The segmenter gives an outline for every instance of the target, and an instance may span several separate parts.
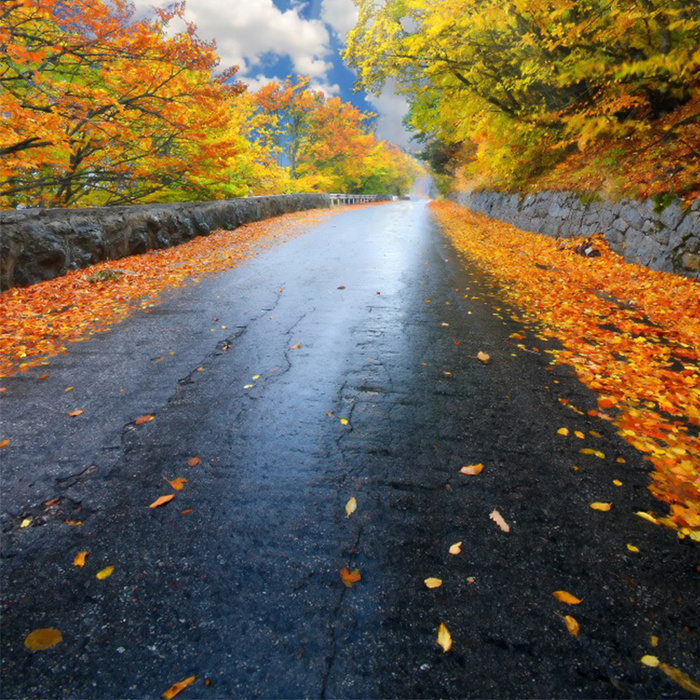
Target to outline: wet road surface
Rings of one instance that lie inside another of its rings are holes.
[[[518,326],[491,287],[441,239],[423,202],[401,202],[349,211],[235,269],[204,281],[51,360],[51,364],[3,381],[2,425],[12,444],[3,450],[2,697],[151,698],[192,674],[199,677],[181,698],[294,697],[688,697],[688,692],[638,659],[646,653],[699,677],[697,547],[632,515],[659,506],[647,492],[647,465],[605,422],[575,413],[558,401],[564,397],[584,413],[596,400],[565,368],[550,368],[548,354],[519,352],[508,339]],[[63,643],[34,653],[22,647],[27,632],[40,627],[60,628]],[[603,462],[555,432],[561,427],[603,434],[592,444],[607,455]],[[451,631],[455,646],[446,655],[435,642],[440,621]],[[338,570],[359,568],[362,580],[345,588]],[[584,600],[577,606],[564,605],[551,594],[564,589]],[[562,616],[574,615],[582,627],[578,638],[567,633]],[[506,534],[488,517],[497,508],[512,529]],[[461,465],[484,463],[478,477],[459,475]],[[613,501],[609,514],[590,510],[591,501]],[[160,509],[146,506],[168,492],[176,497]],[[442,587],[428,591],[422,581],[430,576],[443,579]],[[78,551],[89,551],[84,569],[72,565]],[[344,505],[354,495],[359,508],[347,518]],[[112,576],[100,581],[94,575],[106,566],[115,566]],[[187,478],[177,493],[163,479]],[[488,366],[474,359],[479,350],[492,355]],[[462,554],[451,556],[447,548],[462,540]],[[156,418],[136,427],[134,420],[147,413]]]

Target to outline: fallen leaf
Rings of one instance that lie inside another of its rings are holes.
[[[82,521],[78,521],[64,520],[65,523],[70,526],[82,526]]]
[[[68,416],[71,417],[76,417],[82,414],[84,410],[78,409],[68,413]]]
[[[252,380],[254,380],[254,381],[260,378],[261,375],[257,374],[253,376],[252,375]]]
[[[26,518],[24,519],[23,519],[20,525],[20,528],[24,528],[29,527],[32,523],[31,519],[27,518]]]
[[[45,373],[38,377],[39,380],[43,380],[49,377],[49,373]]]
[[[489,517],[497,524],[502,531],[507,533],[511,531],[509,526],[498,511],[498,510],[494,509],[491,513]]]
[[[141,425],[150,421],[154,419],[154,415],[150,414],[146,414],[144,415],[139,417],[134,421],[135,425]]]
[[[97,573],[96,576],[97,579],[102,580],[107,578],[112,575],[115,567],[113,566],[108,566]]]
[[[605,455],[603,452],[589,448],[583,448],[579,450],[580,455],[581,454],[588,454],[593,455],[601,459],[605,459]]]
[[[254,385],[252,384],[248,384],[243,386],[244,389],[249,389],[254,387]]]
[[[624,484],[619,480],[617,479],[614,479],[612,483],[617,486],[620,487]]]
[[[571,616],[566,615],[564,619],[566,626],[570,634],[574,636],[578,636],[579,630],[580,629],[579,624],[576,619]]]
[[[341,424],[344,425],[348,425],[348,420],[344,418],[341,418],[340,421]]]
[[[191,509],[186,509],[182,511],[181,510],[181,514],[188,514],[193,512],[193,509],[189,508]]]
[[[86,558],[89,552],[84,551],[76,554],[73,563],[75,566],[82,567],[85,565]]]
[[[641,511],[639,511],[635,513],[636,515],[655,524],[659,524],[658,520],[654,517],[648,513]]]
[[[481,473],[483,469],[483,464],[479,463],[479,464],[463,466],[460,470],[460,473],[467,475],[477,475]]]
[[[346,289],[345,288],[345,286],[343,285],[341,285],[336,288],[340,290]]]
[[[69,386],[64,389],[64,392],[72,391],[74,388],[73,386]]]
[[[57,504],[59,499],[57,498],[52,498],[43,503],[43,505],[49,507],[53,506]]]
[[[188,479],[180,477],[169,481],[168,482],[174,490],[178,491],[184,489],[184,484]]]
[[[598,399],[598,404],[601,408],[605,409],[609,409],[613,407],[615,404],[610,398],[606,397],[603,397]]]
[[[653,635],[652,634],[650,638],[651,646],[653,647],[657,647],[658,645],[659,640],[658,636]]]
[[[582,600],[565,591],[561,590],[553,591],[553,596],[560,601],[569,604],[581,604]]]
[[[443,653],[447,653],[451,649],[452,645],[452,639],[450,634],[444,623],[441,622],[439,628],[437,638],[437,644],[443,649]]]
[[[513,333],[509,336],[511,339],[522,340],[526,339],[526,336],[517,332]]]
[[[583,432],[576,430],[578,431],[574,431],[574,435],[580,439],[585,439],[585,435]]]
[[[589,505],[592,509],[605,512],[610,511],[611,507],[611,503],[594,502]]]
[[[0,442],[0,447],[2,447],[6,446],[10,444],[10,440],[9,439],[5,439],[1,441]]]
[[[200,463],[201,459],[198,457],[194,457],[192,458],[187,461],[188,466],[192,467],[196,466]]]
[[[340,572],[342,580],[345,586],[351,589],[353,584],[361,580],[361,576],[359,570],[355,569],[352,573],[346,568],[342,568]]]
[[[168,690],[161,694],[165,699],[170,700],[179,694],[180,692],[194,683],[198,676],[195,675],[187,678],[181,682],[173,684]]]
[[[626,546],[628,550],[632,552],[637,553],[640,551],[639,548],[633,545],[628,543]]]
[[[43,650],[54,646],[63,640],[61,632],[57,629],[53,628],[41,628],[33,631],[28,634],[24,641],[24,646],[33,651]]]
[[[161,506],[169,502],[174,498],[174,494],[168,494],[170,495],[165,495],[158,498],[158,499],[148,506],[150,508],[156,508]]]
[[[300,342],[290,347],[290,349],[299,349],[301,347],[301,343]]]
[[[470,584],[472,584],[476,582],[476,578],[474,576],[470,576],[466,578],[466,581]]]
[[[651,667],[655,667],[659,666],[659,660],[656,656],[650,655],[644,655],[640,660],[642,664]]]
[[[478,360],[485,364],[486,364],[491,360],[490,355],[482,351],[480,351],[476,356]]]
[[[449,551],[450,555],[457,555],[461,553],[461,549],[462,541],[460,541],[450,546]]]
[[[355,497],[351,497],[346,504],[345,507],[346,514],[348,518],[356,511],[357,507],[357,501]]]
[[[569,431],[568,428],[564,427],[563,427],[559,429],[558,428],[557,433],[564,436],[568,436],[569,435]]]
[[[669,677],[686,690],[696,695],[700,695],[700,685],[686,674],[680,670],[661,662],[658,667]]]
[[[433,577],[429,577],[424,580],[424,582],[427,588],[431,589],[440,587],[442,584],[442,580],[438,578]]]

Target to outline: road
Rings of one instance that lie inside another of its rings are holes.
[[[2,698],[154,698],[189,675],[198,677],[180,698],[373,697],[689,697],[689,693],[659,670],[639,663],[646,653],[699,678],[697,546],[635,516],[635,510],[661,509],[647,491],[649,465],[603,421],[573,412],[558,400],[564,398],[585,413],[596,401],[566,367],[551,367],[549,354],[519,351],[508,336],[522,330],[487,279],[458,257],[434,226],[424,201],[350,209],[239,267],[169,296],[163,303],[71,348],[66,355],[3,382],[2,425],[12,443],[2,451]],[[600,433],[594,444],[607,458],[578,454],[579,445],[556,434],[561,426]],[[62,643],[34,653],[22,646],[27,633],[46,626],[61,630]],[[441,621],[451,633],[454,647],[445,654],[435,641]],[[551,593],[565,589],[584,602],[567,606]],[[350,589],[340,580],[343,567],[362,575]],[[484,464],[479,476],[460,475],[462,465]],[[158,496],[175,493],[174,499],[160,508],[147,508]],[[511,528],[507,534],[489,516],[496,508]],[[567,633],[566,614],[580,622],[578,637]],[[591,510],[593,500],[615,503],[608,513]],[[89,551],[84,568],[72,565],[79,551]],[[440,588],[426,589],[426,577],[443,579]],[[344,507],[355,496],[358,509],[348,517]],[[102,581],[94,575],[109,565],[115,571]],[[178,492],[165,481],[187,478]],[[449,546],[462,541],[462,553],[451,556]],[[480,351],[492,356],[487,365],[475,358]]]

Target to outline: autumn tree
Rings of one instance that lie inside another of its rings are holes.
[[[193,198],[205,191],[200,176],[226,167],[228,159],[248,146],[240,130],[230,128],[236,97],[245,89],[232,80],[237,68],[216,72],[219,61],[212,44],[197,38],[195,27],[187,23],[185,31],[173,34],[168,28],[173,18],[183,20],[184,5],[177,4],[149,19],[134,20],[133,7],[125,0],[73,0],[68,4],[55,0],[5,0],[0,10],[0,44],[4,50],[0,65],[0,111],[4,116],[0,131],[0,202],[7,206],[17,204],[67,206],[80,203],[117,204],[158,198]]]
[[[696,1],[682,0],[515,0],[505,3],[497,0],[359,0],[359,21],[349,36],[344,58],[358,71],[358,85],[378,92],[390,76],[411,101],[410,124],[419,132],[447,143],[474,142],[479,163],[501,175],[504,182],[512,181],[520,171],[536,170],[572,148],[584,149],[590,141],[602,137],[622,139],[647,129],[651,119],[696,97],[700,88],[700,15]],[[699,112],[684,118],[700,119]]]

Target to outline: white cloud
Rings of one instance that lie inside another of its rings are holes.
[[[376,131],[377,137],[391,142],[409,150],[419,150],[415,143],[410,143],[411,133],[404,127],[402,120],[408,111],[408,102],[405,96],[395,94],[395,81],[388,79],[380,96],[368,95],[366,99],[378,114],[380,119]]]
[[[341,40],[344,40],[349,31],[353,28],[358,18],[358,10],[353,0],[323,0],[321,11],[321,17],[339,36]]]
[[[199,36],[205,39],[216,38],[217,52],[224,66],[239,65],[241,77],[260,68],[268,54],[277,54],[289,57],[296,72],[318,78],[323,77],[332,65],[325,59],[331,54],[329,33],[322,20],[306,20],[299,16],[299,5],[283,12],[277,8],[272,0],[187,0],[185,18],[197,26]],[[134,0],[138,12],[153,6],[166,7],[171,0]]]

